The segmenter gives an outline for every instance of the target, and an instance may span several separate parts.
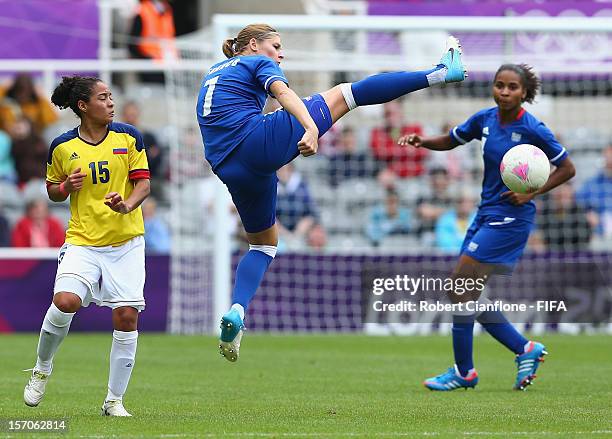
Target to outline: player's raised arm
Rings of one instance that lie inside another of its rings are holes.
[[[418,148],[420,147],[435,151],[445,151],[453,149],[459,145],[453,140],[449,134],[442,135],[423,138],[416,134],[410,134],[401,137],[398,141],[398,144],[402,146],[406,146],[410,145]]]
[[[279,80],[271,83],[270,90],[279,103],[290,113],[297,118],[306,131],[298,144],[298,149],[303,156],[309,156],[317,153],[318,146],[318,137],[319,131],[315,123],[303,102],[295,92],[287,86],[284,82]]]

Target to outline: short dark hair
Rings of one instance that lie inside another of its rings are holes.
[[[504,64],[500,66],[495,75],[495,80],[501,71],[511,71],[515,73],[519,76],[521,84],[526,90],[526,95],[522,102],[533,103],[541,84],[540,80],[534,72],[532,67],[526,64]]]

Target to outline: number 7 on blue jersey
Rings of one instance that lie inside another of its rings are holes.
[[[211,110],[213,93],[217,82],[220,76],[216,76],[207,80],[204,84],[205,87],[208,87],[203,104],[202,118],[210,114]]]

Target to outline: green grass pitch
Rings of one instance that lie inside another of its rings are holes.
[[[475,358],[481,381],[476,390],[438,393],[426,390],[421,383],[424,378],[441,372],[451,364],[450,337],[371,337],[359,335],[286,335],[246,334],[239,363],[231,364],[218,355],[215,338],[141,334],[135,370],[124,403],[135,417],[127,419],[102,418],[98,411],[106,392],[107,362],[111,340],[111,334],[75,334],[66,339],[55,360],[55,369],[43,401],[36,409],[23,405],[22,392],[28,377],[21,369],[32,367],[37,340],[36,334],[0,336],[1,360],[0,420],[19,419],[68,419],[70,431],[59,437],[173,438],[196,437],[330,437],[539,437],[612,437],[612,337],[547,335],[537,338],[546,344],[550,354],[538,373],[535,383],[525,393],[511,390],[515,376],[513,356],[487,335],[475,339]],[[14,433],[8,437],[50,437],[54,435]]]

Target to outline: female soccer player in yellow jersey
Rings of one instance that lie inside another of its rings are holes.
[[[27,406],[37,406],[42,399],[53,367],[53,358],[60,344],[67,334],[73,317],[81,306],[88,306],[91,302],[111,308],[114,331],[110,357],[110,369],[107,396],[102,407],[102,414],[109,416],[132,416],[123,408],[122,398],[126,390],[135,361],[138,332],[137,328],[138,314],[145,306],[143,291],[145,276],[144,247],[144,226],[140,205],[150,192],[148,163],[141,134],[131,125],[113,122],[114,105],[110,88],[97,77],[65,77],[52,94],[52,102],[61,109],[71,108],[80,119],[80,126],[61,135],[52,142],[47,161],[47,192],[51,200],[60,202],[69,197],[71,214],[64,246],[60,249],[53,299],[43,321],[37,351],[37,361],[29,381],[24,390],[24,400]]]

